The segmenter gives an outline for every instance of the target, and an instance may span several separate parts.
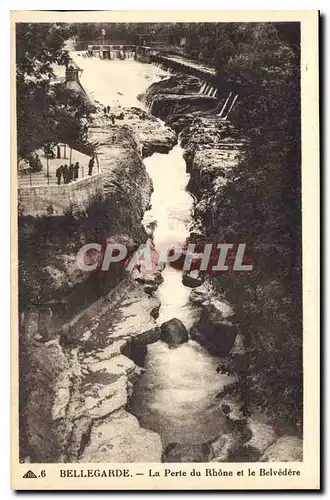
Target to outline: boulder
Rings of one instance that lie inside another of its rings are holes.
[[[20,436],[23,454],[28,454],[33,462],[58,462],[63,461],[63,453],[72,431],[72,422],[68,413],[68,409],[73,388],[73,380],[78,378],[72,368],[66,352],[56,339],[46,343],[30,342],[22,345],[21,349],[24,354],[24,364],[21,368],[21,375],[24,379],[24,384],[20,387],[23,404],[20,421]],[[24,446],[29,453],[25,452]]]
[[[144,269],[140,271],[133,270],[135,274],[132,274],[133,279],[135,279],[138,283],[142,285],[145,292],[149,295],[156,291],[159,286],[163,281],[163,278],[160,271],[149,271]]]
[[[259,451],[261,456],[265,451],[268,448],[276,441],[277,435],[275,429],[263,419],[261,415],[253,415],[247,419],[247,424],[252,433],[252,436],[250,440],[246,442],[245,447],[251,447]]]
[[[299,437],[293,436],[284,436],[275,441],[271,446],[267,448],[265,452],[262,456],[260,460],[262,462],[299,462],[303,461],[303,441]]]
[[[182,274],[182,284],[185,286],[192,288],[198,287],[202,285],[203,283],[203,279],[200,275],[197,269],[190,272]]]
[[[161,326],[161,335],[160,339],[172,347],[179,345],[188,341],[188,334],[187,330],[182,321],[176,318],[175,318],[163,323]]]
[[[190,332],[191,338],[199,342],[211,352],[219,356],[227,356],[233,347],[238,332],[236,324],[230,319],[232,311],[229,305],[221,301],[212,301],[212,303],[208,304],[203,307],[201,316],[199,320],[192,328]]]
[[[215,462],[228,462],[230,458],[230,455],[236,451],[239,445],[238,439],[232,434],[224,434],[221,436],[211,444],[212,457],[215,457],[210,461]]]
[[[68,462],[77,462],[80,453],[89,440],[91,430],[92,426],[92,419],[86,416],[82,416],[74,421],[72,430],[67,451],[67,458]]]
[[[154,462],[161,462],[162,446],[160,436],[156,433],[140,427],[138,420],[132,415],[128,413],[123,409],[113,413],[108,417],[95,422],[92,428],[89,441],[79,459],[79,462],[92,463],[110,462],[115,463]]]

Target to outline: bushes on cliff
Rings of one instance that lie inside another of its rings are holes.
[[[227,88],[232,87],[239,93],[240,103],[232,117],[241,132],[250,141],[247,156],[229,175],[228,182],[214,200],[214,212],[208,228],[209,233],[230,241],[246,243],[253,258],[254,268],[253,275],[236,277],[232,275],[213,279],[219,289],[225,289],[229,298],[234,303],[240,328],[245,337],[245,355],[234,354],[223,369],[237,372],[240,378],[240,390],[245,401],[247,411],[258,409],[265,412],[276,420],[293,424],[300,429],[302,422],[302,392],[301,237],[300,142],[300,94],[299,43],[288,44],[280,38],[274,25],[260,24],[251,27],[245,32],[246,42],[238,45],[227,61],[222,61],[222,72]],[[239,386],[233,386],[231,390],[236,391]]]

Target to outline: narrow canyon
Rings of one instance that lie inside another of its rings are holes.
[[[225,370],[228,355],[244,356],[247,340],[237,320],[236,305],[227,293],[225,279],[221,289],[207,273],[187,272],[178,265],[167,264],[163,270],[149,271],[138,265],[130,273],[119,265],[111,265],[109,271],[82,272],[77,266],[76,255],[82,245],[95,242],[105,245],[114,241],[125,245],[130,255],[143,243],[156,255],[163,243],[184,245],[208,241],[211,237],[211,226],[218,216],[216,206],[229,176],[249,150],[249,142],[237,125],[219,114],[229,94],[225,92],[214,98],[212,87],[206,96],[202,91],[204,83],[199,77],[166,66],[131,60],[106,61],[93,57],[83,57],[84,52],[74,51],[70,56],[83,70],[80,81],[95,106],[95,112],[88,126],[88,143],[96,149],[100,168],[98,190],[91,190],[87,205],[77,197],[65,214],[57,217],[37,216],[20,211],[20,337],[20,426],[21,462],[203,462],[260,461],[301,460],[302,441],[297,433],[277,425],[258,410],[246,415],[241,397],[228,389],[238,384],[238,375]],[[115,119],[114,125],[103,110],[108,104]]]

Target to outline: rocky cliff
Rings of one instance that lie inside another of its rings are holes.
[[[32,462],[105,462],[160,461],[162,450],[161,440],[157,434],[141,428],[136,418],[125,411],[133,384],[141,369],[134,361],[141,362],[141,354],[148,344],[158,340],[161,333],[155,322],[160,304],[157,300],[147,295],[135,281],[127,278],[111,291],[75,317],[61,329],[53,339],[45,341],[35,319],[37,312],[25,312],[21,340],[21,359],[22,371],[20,384],[21,388],[21,444]]]
[[[148,344],[159,339],[160,333],[155,321],[160,305],[150,294],[146,277],[139,275],[135,281],[119,266],[111,268],[109,272],[82,272],[77,268],[76,255],[81,246],[89,242],[104,244],[110,240],[124,243],[131,252],[147,239],[147,234],[141,222],[145,211],[149,208],[152,184],[141,159],[155,151],[168,152],[177,141],[175,133],[155,118],[136,108],[118,111],[115,124],[98,112],[89,127],[89,144],[97,150],[102,186],[102,191],[97,198],[91,198],[87,209],[75,204],[65,217],[35,217],[25,214],[19,218],[20,250],[20,426],[21,458],[35,462],[104,461],[109,462],[160,461],[162,450],[159,435],[140,428],[137,419],[125,410],[135,378],[139,375]]]

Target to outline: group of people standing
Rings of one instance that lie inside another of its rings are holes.
[[[80,167],[79,162],[74,163],[69,166],[67,164],[59,166],[56,171],[57,184],[60,185],[63,176],[63,184],[67,184],[73,181],[76,181],[79,177],[79,171]],[[88,165],[88,175],[91,176],[93,175],[93,170],[96,156],[94,154],[90,159]]]
[[[57,180],[57,184],[60,185],[61,183],[62,175],[63,177],[63,184],[67,184],[78,179],[79,175],[79,162],[74,163],[69,166],[66,164],[61,166],[57,168],[56,173]]]

